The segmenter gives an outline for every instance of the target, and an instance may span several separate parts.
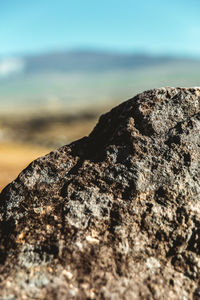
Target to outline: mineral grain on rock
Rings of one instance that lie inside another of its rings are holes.
[[[0,299],[60,299],[200,299],[200,121],[200,88],[162,88],[144,92],[116,107],[101,117],[97,125],[89,136],[54,151],[49,154],[34,161],[10,184],[1,192],[0,213]]]

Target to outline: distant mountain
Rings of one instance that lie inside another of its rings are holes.
[[[46,72],[57,71],[67,72],[76,71],[81,71],[85,72],[90,71],[94,71],[96,72],[101,71],[121,69],[130,69],[144,67],[166,63],[179,60],[175,57],[159,56],[154,56],[143,54],[119,54],[102,52],[88,51],[74,51],[70,52],[56,52],[39,55],[32,56],[28,56],[24,57],[26,64],[26,71],[29,72],[48,71]]]
[[[200,70],[200,60],[188,59],[166,56],[156,56],[144,54],[135,54],[129,55],[94,51],[73,51],[69,52],[56,52],[37,55],[0,59],[0,113],[4,110],[23,110],[35,108],[38,110],[43,109],[50,109],[54,111],[56,109],[70,108],[75,109],[92,105],[107,105],[112,101],[119,102],[123,99],[127,99],[138,93],[151,88],[166,86],[199,86]]]
[[[106,52],[94,51],[64,51],[62,52],[55,52],[29,56],[15,57],[0,59],[0,77],[7,77],[14,74],[24,73],[28,74],[45,72],[49,73],[54,72],[99,72],[121,70],[132,70],[136,69],[162,65],[179,62],[183,63],[188,62],[195,62],[191,59],[181,59],[176,57],[164,56],[159,56],[143,54],[119,54]]]

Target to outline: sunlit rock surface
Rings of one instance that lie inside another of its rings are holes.
[[[200,299],[200,110],[200,88],[162,88],[144,92],[114,108],[108,113],[101,116],[97,125],[89,136],[61,148],[33,162],[9,185],[1,192],[0,220],[0,299],[148,299]]]

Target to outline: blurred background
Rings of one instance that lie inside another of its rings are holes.
[[[103,0],[99,1],[91,0],[8,0],[0,2],[0,159],[0,189],[16,177],[23,168],[34,159],[60,146],[86,135],[90,132],[97,120],[99,115],[119,103],[132,97],[143,90],[164,86],[198,86],[200,77],[200,2],[196,0],[171,0],[165,1],[149,0]]]

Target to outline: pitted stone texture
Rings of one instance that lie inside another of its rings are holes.
[[[0,221],[0,259],[1,267],[0,299],[144,299],[200,299],[200,182],[200,88],[162,88],[144,92],[116,107],[101,117],[97,125],[89,136],[52,152],[46,156],[38,159],[29,165],[1,194]]]

